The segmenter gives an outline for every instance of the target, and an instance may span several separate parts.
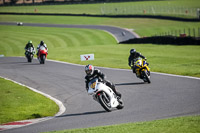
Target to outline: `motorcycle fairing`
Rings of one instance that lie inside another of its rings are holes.
[[[98,95],[99,93],[104,92],[107,94],[108,94],[108,95],[110,99],[110,104],[112,108],[113,106],[113,108],[118,106],[119,104],[119,102],[117,100],[116,95],[111,88],[110,88],[104,84],[100,82],[99,83],[97,78],[96,78],[92,80],[91,80],[88,85],[89,86],[88,93],[89,94],[91,95],[95,93]]]

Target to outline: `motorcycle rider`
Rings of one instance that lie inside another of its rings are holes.
[[[133,64],[132,69],[134,74],[135,73],[136,73],[134,65],[137,58],[140,57],[146,60],[145,55],[144,57],[141,53],[137,52],[136,53],[136,49],[131,49],[130,51],[130,55],[128,59],[128,64],[131,68],[131,64]],[[147,63],[147,65],[148,65],[148,64]]]
[[[48,50],[47,45],[43,42],[45,41],[41,41],[39,45],[37,47],[37,55],[38,57],[38,53],[41,46],[44,46],[46,48],[47,52],[48,55]]]
[[[104,78],[106,77],[99,69],[95,69],[93,65],[89,64],[85,66],[86,77],[85,75],[86,90],[87,90],[89,89],[88,84],[92,79],[97,78],[111,88],[118,97],[121,98],[121,93],[117,92],[114,84]]]
[[[32,47],[34,52],[35,52],[35,49],[33,44],[31,40],[29,40],[24,49],[25,49],[25,56],[26,54],[26,50],[27,52],[28,48]]]

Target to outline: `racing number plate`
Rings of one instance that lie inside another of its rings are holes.
[[[94,89],[96,85],[96,82],[95,82],[91,84],[90,87]]]

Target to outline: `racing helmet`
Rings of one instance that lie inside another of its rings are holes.
[[[137,51],[135,49],[131,49],[130,52],[130,54],[133,54]]]
[[[91,75],[93,74],[94,70],[94,66],[90,64],[88,64],[87,66],[86,64],[85,70],[86,74],[90,76]]]
[[[42,41],[41,40],[40,45],[44,45],[44,41]]]
[[[32,44],[32,41],[30,40],[29,39],[28,44]]]

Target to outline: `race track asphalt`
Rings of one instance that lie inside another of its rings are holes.
[[[40,65],[38,60],[34,59],[32,63],[28,63],[24,57],[0,57],[0,75],[31,87],[48,94],[62,102],[66,108],[66,111],[60,116],[49,120],[23,127],[2,131],[6,133],[32,133],[50,131],[67,129],[92,127],[97,126],[117,124],[131,122],[145,121],[181,116],[200,114],[200,78],[191,78],[160,74],[156,73],[151,73],[151,84],[144,84],[142,80],[138,79],[130,70],[99,68],[99,69],[106,74],[109,80],[115,83],[117,90],[121,92],[122,94],[125,105],[124,109],[120,110],[115,110],[109,113],[107,112],[96,102],[87,93],[85,89],[84,76],[85,78],[84,66],[65,63],[60,63],[52,61],[47,61],[45,65]],[[36,24],[24,23],[24,26],[58,27],[63,28],[88,28],[105,30],[115,36],[118,42],[136,37],[133,33],[123,29],[115,27],[101,26],[66,25],[44,24]],[[8,23],[0,22],[1,25],[16,25],[16,23]]]
[[[120,110],[115,110],[108,113],[96,102],[87,93],[85,89],[84,78],[85,75],[84,70],[84,66],[48,61],[43,65],[39,64],[38,60],[34,59],[32,63],[28,63],[25,57],[0,57],[0,76],[2,76],[16,81],[31,87],[48,94],[62,102],[66,108],[66,110],[62,115],[49,120],[23,127],[2,131],[6,133],[31,133],[78,128],[84,128],[98,126],[117,124],[131,122],[147,121],[172,117],[192,115],[200,114],[200,78],[191,78],[169,75],[165,75],[157,73],[151,73],[151,84],[144,84],[142,80],[138,79],[130,70],[99,68],[102,72],[106,74],[109,80],[115,83],[117,90],[122,93],[122,97],[125,105],[124,109]]]

